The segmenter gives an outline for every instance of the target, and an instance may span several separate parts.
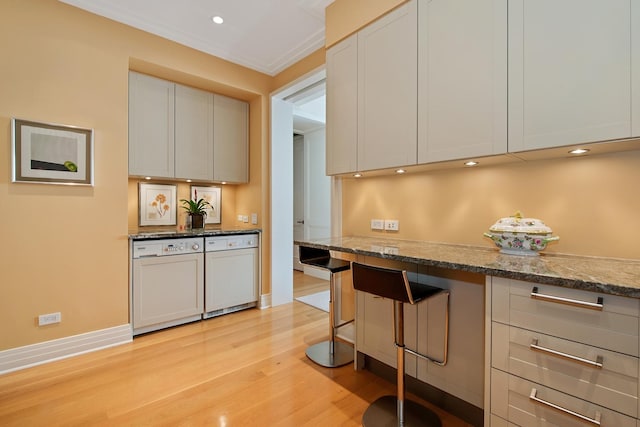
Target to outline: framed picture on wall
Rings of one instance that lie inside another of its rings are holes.
[[[177,185],[154,184],[148,183],[139,183],[139,226],[146,226],[176,225],[176,209],[177,205],[176,196]]]
[[[205,220],[205,224],[221,224],[221,187],[205,186],[191,186],[191,198],[194,200],[204,199],[209,205],[206,210],[207,214]]]
[[[70,126],[37,122],[13,118],[11,122],[12,140],[12,182],[77,185],[93,186],[93,130]]]

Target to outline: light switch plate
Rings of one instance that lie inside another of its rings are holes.
[[[384,220],[380,219],[371,219],[371,229],[374,230],[383,230],[384,228]]]

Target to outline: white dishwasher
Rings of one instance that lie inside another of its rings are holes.
[[[204,304],[204,266],[203,237],[198,238],[156,239],[133,241],[132,248],[132,291],[131,312],[134,336],[139,334],[202,319]]]
[[[259,265],[258,234],[239,234],[235,235],[224,235],[205,237],[205,310],[204,319],[256,306],[258,301]]]

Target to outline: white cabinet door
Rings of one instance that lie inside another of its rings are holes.
[[[258,250],[254,248],[205,253],[206,255],[205,312],[209,312],[255,302],[258,298]]]
[[[326,71],[327,75],[326,84],[326,175],[333,175],[354,172],[358,171],[357,156],[358,122],[358,52],[357,33],[327,50],[326,56]]]
[[[249,139],[248,135],[249,107],[247,102],[242,101],[216,94],[214,98],[214,152],[213,156],[214,168],[214,181],[238,183],[245,183],[249,181]]]
[[[639,71],[632,68],[632,36],[635,44],[640,38],[637,33],[640,28],[632,28],[632,15],[637,22],[639,2],[635,0],[510,0],[509,5],[509,151],[513,152],[628,137],[632,134],[631,111],[632,78],[637,84]]]
[[[132,321],[134,330],[146,327],[168,323],[179,324],[181,319],[193,320],[193,316],[201,316],[204,308],[204,254],[188,254],[168,257],[155,257],[136,259],[133,263],[133,317]]]
[[[448,361],[444,367],[422,359],[417,359],[418,373],[417,378],[422,381],[447,392],[478,407],[483,407],[485,366],[484,361],[484,307],[482,303],[484,296],[484,286],[480,284],[429,276],[425,283],[449,290],[449,326]],[[446,294],[443,293],[417,303],[418,328],[417,332],[418,351],[440,362],[444,358]]]
[[[418,164],[506,153],[507,149],[507,0],[461,0],[447,1],[419,1],[418,11]]]
[[[208,92],[177,84],[175,90],[175,178],[213,181],[213,94]]]
[[[400,7],[361,30],[358,34],[358,169],[363,171],[416,164],[417,160],[417,1],[415,0]]]
[[[174,178],[174,83],[130,71],[129,76],[129,175]]]

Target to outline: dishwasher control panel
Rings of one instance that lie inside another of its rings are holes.
[[[187,238],[183,239],[166,239],[135,241],[133,243],[133,258],[135,259],[144,257],[163,256],[168,256],[184,254],[201,253],[204,251],[203,242],[203,238]]]
[[[207,237],[205,240],[205,251],[210,252],[250,248],[254,248],[258,246],[258,234],[241,234],[239,235],[233,235],[215,236]]]

